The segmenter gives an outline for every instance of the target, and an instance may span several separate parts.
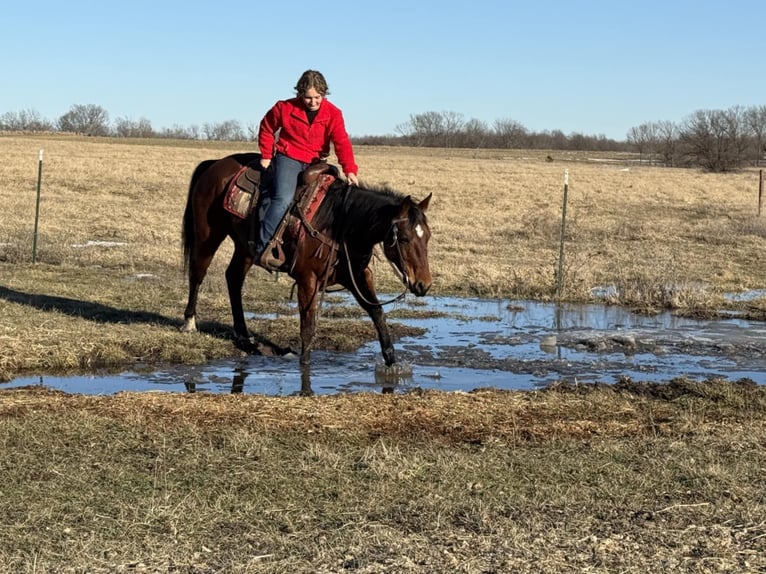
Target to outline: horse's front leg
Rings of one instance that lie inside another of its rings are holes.
[[[246,249],[237,244],[234,253],[225,273],[232,314],[234,335],[236,345],[248,349],[253,345],[245,321],[242,300],[242,289],[246,275],[252,264],[252,258]]]
[[[316,277],[312,275],[309,277],[301,280],[298,284],[298,298],[300,318],[300,330],[301,346],[300,365],[305,366],[310,365],[310,357],[313,341],[316,331],[316,319],[317,301],[318,295],[317,290],[318,286]]]
[[[388,328],[384,312],[382,306],[378,303],[378,299],[373,286],[373,275],[370,269],[366,267],[362,276],[356,278],[356,283],[359,293],[355,288],[350,289],[359,304],[369,315],[374,325],[377,332],[383,358],[386,365],[390,366],[396,362],[395,352]]]

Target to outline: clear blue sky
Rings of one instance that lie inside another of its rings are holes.
[[[669,120],[679,122],[695,110],[766,105],[766,0],[645,0],[637,3],[618,0],[471,0],[425,0],[252,1],[102,0],[5,0],[0,11],[0,114],[32,109],[53,122],[76,104],[96,104],[109,111],[110,118],[149,119],[154,129],[238,120],[244,127],[256,124],[274,101],[292,96],[296,80],[306,68],[322,70],[331,88],[330,99],[342,108],[351,136],[392,134],[412,116],[426,112],[454,112],[492,124],[497,120],[513,119],[533,131],[556,130],[625,139],[628,129],[648,121]]]

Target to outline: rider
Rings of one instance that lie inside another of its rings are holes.
[[[329,93],[328,85],[320,71],[306,70],[295,85],[296,97],[278,101],[265,115],[260,124],[258,141],[261,157],[260,164],[265,170],[272,166],[273,172],[273,185],[263,191],[259,214],[261,223],[260,232],[255,249],[255,261],[267,269],[277,266],[271,249],[266,249],[292,200],[300,172],[316,160],[325,160],[329,155],[331,143],[345,175],[350,183],[358,185],[357,175],[358,167],[355,162],[353,149],[346,130],[341,110],[325,98]]]

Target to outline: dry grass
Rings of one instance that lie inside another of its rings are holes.
[[[252,395],[119,394],[111,397],[73,396],[37,389],[0,389],[1,573],[329,573],[764,572],[766,549],[766,400],[763,386],[678,381],[663,385],[559,388],[544,392],[425,393],[275,398]],[[434,293],[546,299],[553,297],[563,170],[570,169],[565,297],[588,301],[592,287],[614,285],[616,303],[697,312],[718,308],[723,292],[764,287],[766,226],[755,214],[757,178],[750,172],[722,176],[635,166],[625,158],[596,162],[574,154],[490,152],[362,148],[358,152],[363,178],[421,197],[433,191],[431,262],[436,280]],[[201,296],[201,335],[178,334],[186,293],[180,258],[180,223],[189,175],[199,160],[241,150],[226,145],[0,136],[0,197],[7,216],[0,218],[0,381],[20,373],[145,362],[200,362],[237,352],[227,337],[230,321],[223,277],[227,250],[215,261]],[[246,283],[246,307],[259,313],[283,307],[291,282],[255,271]],[[374,336],[371,327],[349,318],[320,328],[319,348],[347,348]],[[295,317],[252,322],[252,330],[282,346],[296,343]],[[30,262],[38,149],[45,148],[38,263]],[[382,292],[396,285],[383,265],[377,270]],[[747,305],[763,317],[763,299]],[[108,241],[119,245],[82,247],[89,241]]]
[[[34,389],[6,390],[0,398],[0,489],[5,517],[0,525],[0,572],[104,573],[109,572],[421,573],[660,572],[762,572],[766,564],[765,479],[766,399],[763,386],[676,382],[664,385],[565,388],[535,393],[483,391],[466,394],[357,395],[283,398],[212,395],[122,394],[112,397],[76,396]]]
[[[429,215],[433,233],[430,258],[435,284],[431,293],[550,300],[554,294],[559,242],[564,169],[570,177],[563,297],[572,301],[588,301],[593,287],[612,287],[612,302],[647,310],[672,309],[686,313],[707,313],[727,305],[721,295],[766,286],[766,219],[757,217],[757,174],[752,171],[721,175],[634,165],[627,156],[593,158],[578,154],[361,147],[358,152],[362,178],[369,183],[386,184],[418,198],[434,193]],[[227,337],[231,323],[223,273],[232,249],[224,244],[204,284],[198,309],[206,337],[183,337],[178,334],[187,288],[181,265],[180,225],[190,174],[200,160],[248,149],[217,143],[107,140],[58,136],[38,137],[0,136],[0,198],[7,216],[0,219],[0,381],[23,371],[120,365],[137,361],[199,362],[236,353]],[[269,311],[289,298],[291,281],[254,270],[246,281],[245,306],[253,311]],[[298,345],[295,322],[257,324],[257,332],[282,347]],[[43,148],[44,158],[37,263],[31,264],[38,150]],[[345,333],[320,328],[318,348],[346,348],[352,344]],[[399,285],[386,264],[374,263],[379,292],[395,292]],[[763,300],[739,305],[757,317],[764,316]],[[358,330],[360,344],[372,331]]]
[[[430,259],[437,277],[436,292],[551,297],[558,253],[564,169],[570,173],[567,298],[586,299],[592,286],[640,281],[702,286],[712,293],[762,287],[765,281],[763,266],[755,265],[766,241],[766,222],[756,216],[758,174],[753,171],[722,175],[687,170],[644,167],[613,161],[586,161],[588,157],[554,156],[554,162],[522,152],[361,148],[357,151],[364,181],[387,184],[418,198],[434,192],[430,216],[434,235]],[[43,263],[101,266],[139,272],[176,269],[179,261],[179,224],[191,172],[199,160],[245,149],[218,145],[180,144],[176,146],[59,138],[2,138],[0,144],[4,158],[1,193],[5,208],[15,215],[0,226],[1,256],[8,262],[23,263],[30,259],[38,148],[45,148],[39,255]],[[89,249],[74,246],[97,240],[127,243],[124,247]],[[225,264],[222,256],[217,271]]]

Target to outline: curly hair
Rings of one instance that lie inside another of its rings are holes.
[[[313,88],[324,97],[330,93],[327,83],[321,72],[314,70],[306,70],[301,76],[294,88],[298,96],[305,94],[309,89]]]

